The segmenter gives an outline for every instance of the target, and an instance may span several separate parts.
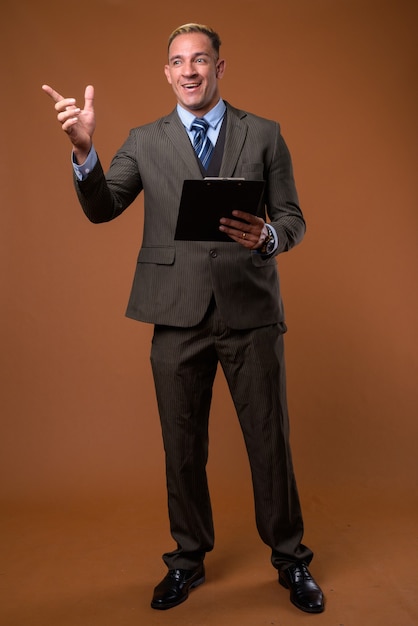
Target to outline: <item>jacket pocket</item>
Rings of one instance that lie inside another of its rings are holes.
[[[174,264],[175,256],[175,247],[142,247],[139,252],[137,263],[145,263],[165,265],[170,265]]]
[[[260,268],[270,266],[276,266],[276,258],[274,254],[273,255],[266,258],[258,252],[254,250],[255,251],[251,251],[251,254],[252,264],[256,267]]]

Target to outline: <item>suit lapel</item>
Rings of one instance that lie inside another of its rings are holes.
[[[224,153],[221,167],[219,175],[221,177],[229,177],[233,176],[247,133],[247,126],[243,119],[246,115],[245,113],[237,110],[226,103],[227,109],[227,123],[225,143]]]
[[[163,127],[168,136],[176,147],[177,154],[184,162],[187,167],[190,171],[193,178],[201,177],[201,174],[194,150],[182,123],[175,109],[171,114],[166,117]]]
[[[219,174],[220,177],[229,177],[233,176],[247,133],[247,125],[243,120],[246,116],[245,112],[239,111],[226,103],[227,107],[227,125],[224,152],[221,166]],[[193,178],[200,178],[202,175],[192,146],[179,117],[175,110],[165,118],[163,127],[168,136],[176,147],[177,153],[190,171]]]

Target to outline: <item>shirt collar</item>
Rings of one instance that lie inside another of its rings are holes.
[[[204,116],[204,118],[212,128],[216,129],[218,125],[224,117],[226,106],[223,100],[219,99],[218,103],[207,113]],[[190,132],[191,126],[196,116],[182,107],[177,103],[177,112],[183,124]]]

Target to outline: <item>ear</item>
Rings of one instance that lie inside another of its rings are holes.
[[[224,59],[219,59],[216,65],[216,78],[221,79],[223,76],[225,71],[226,65],[226,63]]]
[[[171,86],[172,83],[170,71],[170,69],[169,65],[165,65],[164,70],[165,75],[168,82]]]

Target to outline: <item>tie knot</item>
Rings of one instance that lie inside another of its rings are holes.
[[[196,131],[202,131],[206,133],[209,126],[208,122],[205,119],[201,118],[195,118],[190,128]]]

